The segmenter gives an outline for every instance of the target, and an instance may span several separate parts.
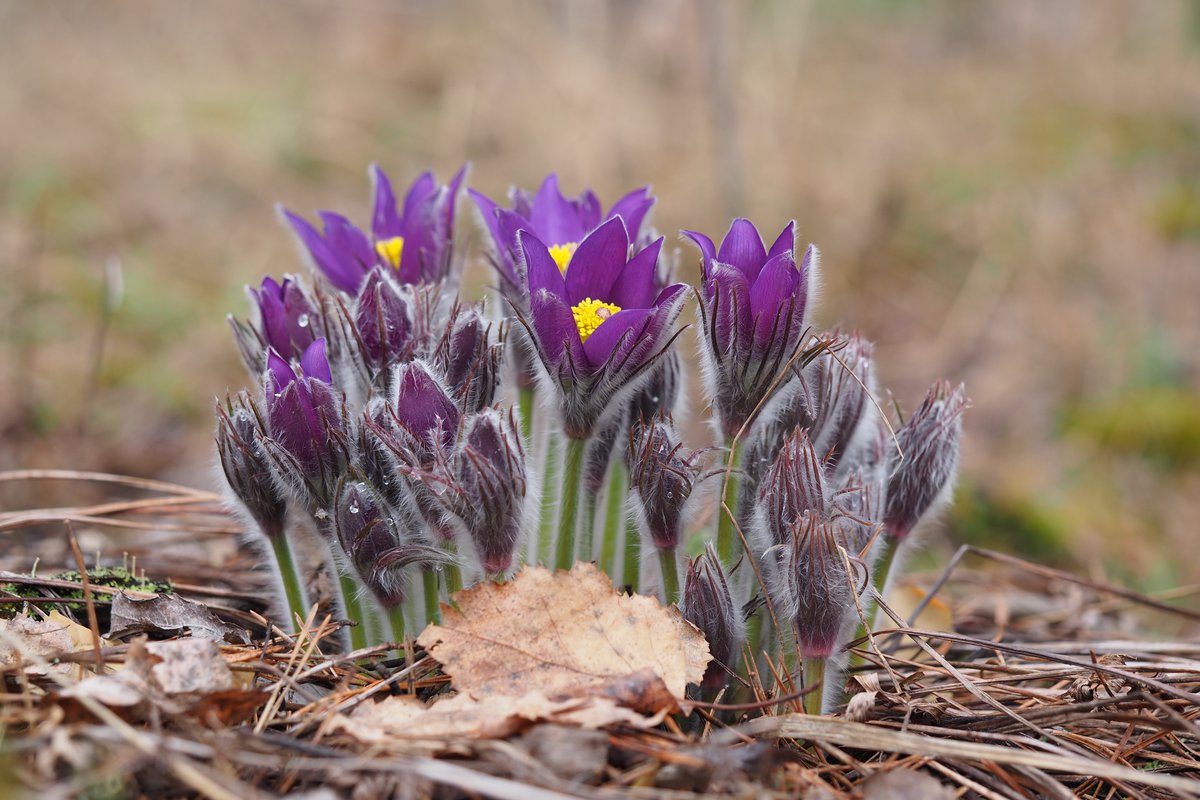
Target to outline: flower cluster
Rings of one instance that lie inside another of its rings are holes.
[[[504,205],[471,188],[462,204],[465,167],[444,185],[425,172],[399,200],[386,174],[372,166],[373,213],[368,227],[328,210],[317,212],[318,225],[291,211],[280,212],[310,269],[249,288],[251,316],[231,321],[240,354],[260,392],[240,392],[217,405],[217,451],[232,500],[274,553],[270,562],[294,624],[317,602],[350,625],[349,646],[400,639],[439,615],[440,605],[468,581],[503,578],[527,561],[567,568],[577,559],[596,560],[619,584],[673,601],[707,635],[715,659],[702,688],[717,691],[737,669],[740,656],[795,649],[806,681],[830,681],[826,663],[836,663],[919,528],[947,500],[957,468],[964,391],[939,382],[907,422],[891,421],[881,409],[871,343],[858,334],[813,333],[809,318],[817,287],[819,252],[799,245],[793,221],[768,245],[751,221],[735,218],[719,245],[703,232],[680,232],[701,256],[694,276],[704,400],[717,437],[711,446],[689,447],[674,422],[690,382],[678,342],[688,286],[673,279],[673,257],[648,221],[656,200],[645,187],[627,193],[607,209],[591,191],[565,198],[553,174],[533,194],[514,188]],[[460,279],[472,256],[460,246],[463,207],[472,209],[495,280],[491,303],[460,298]],[[837,692],[813,692],[805,699],[813,710]]]

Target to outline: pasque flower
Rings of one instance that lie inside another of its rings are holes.
[[[806,315],[814,287],[818,253],[811,244],[798,264],[795,252],[795,222],[789,223],[768,250],[754,225],[748,219],[735,219],[718,249],[707,235],[689,230],[681,232],[698,246],[702,255],[702,280],[699,289],[705,356],[709,363],[710,393],[725,438],[734,437],[768,394],[804,339]]]
[[[355,295],[368,272],[378,264],[393,268],[402,283],[436,282],[451,274],[456,202],[467,168],[459,169],[448,185],[440,186],[431,172],[424,172],[412,185],[400,206],[387,175],[376,165],[370,169],[373,185],[373,212],[370,236],[342,215],[328,211],[318,211],[323,230],[319,231],[304,218],[286,209],[281,211],[317,268],[336,289]]]
[[[280,478],[293,489],[299,502],[311,512],[325,512],[332,500],[335,488],[350,459],[350,430],[343,398],[332,384],[332,375],[325,353],[324,338],[315,341],[306,349],[299,361],[299,372],[273,349],[269,352],[264,380],[269,435],[263,439],[266,454]]]
[[[631,237],[635,242],[639,240],[643,223],[655,200],[649,193],[649,187],[639,188],[623,196],[604,215],[598,198],[589,188],[577,198],[568,199],[561,193],[556,173],[546,176],[535,196],[515,188],[510,194],[512,209],[505,209],[478,191],[468,190],[479,210],[492,240],[492,259],[497,272],[506,287],[515,290],[517,297],[525,291],[525,283],[520,273],[522,261],[515,234],[521,230],[531,233],[546,244],[556,262],[564,270],[583,239],[603,222],[616,217],[622,218]]]
[[[703,633],[708,643],[712,658],[701,684],[702,688],[711,690],[721,688],[733,672],[733,667],[745,636],[745,626],[741,611],[734,601],[720,561],[714,548],[709,544],[705,552],[689,563],[680,604],[682,615]]]
[[[229,487],[248,514],[266,537],[272,538],[283,537],[288,498],[280,492],[262,448],[261,441],[266,435],[261,415],[252,398],[245,392],[239,392],[235,397],[216,407],[217,424],[216,439],[219,461]]]
[[[564,271],[543,242],[527,231],[517,234],[527,270],[530,305],[529,317],[521,320],[530,333],[538,356],[557,390],[563,425],[568,437],[579,439],[588,437],[615,397],[635,388],[648,369],[662,355],[681,307],[683,284],[674,284],[658,292],[654,278],[663,241],[661,237],[630,258],[628,236],[621,218],[612,218],[583,239]]]
[[[298,358],[312,342],[324,335],[324,321],[319,300],[294,276],[285,276],[281,284],[269,276],[263,279],[260,289],[246,288],[252,303],[252,318],[244,322],[229,315],[228,320],[234,331],[235,339],[244,363],[253,374],[261,373],[266,352],[271,347],[286,358]]]

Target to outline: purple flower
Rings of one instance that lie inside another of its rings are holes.
[[[734,601],[716,551],[710,543],[705,552],[689,563],[680,608],[684,618],[697,627],[707,640],[712,658],[701,683],[702,688],[711,690],[721,688],[733,673],[733,668],[745,636],[745,626],[740,610]]]
[[[760,520],[758,527],[762,535],[764,548],[787,544],[801,518],[807,514],[818,520],[827,520],[830,491],[826,483],[826,466],[812,445],[808,430],[797,428],[784,441],[771,466],[764,475],[759,487],[756,506]]]
[[[439,369],[460,409],[465,413],[479,412],[492,404],[499,386],[504,348],[503,344],[504,330],[498,330],[484,316],[479,306],[454,307],[439,341],[435,344],[432,361]]]
[[[772,596],[783,618],[792,620],[796,634],[796,644],[802,657],[827,658],[835,654],[846,641],[856,620],[855,593],[859,590],[862,576],[847,569],[848,558],[843,553],[844,544],[835,533],[832,525],[807,512],[794,526],[787,540],[782,577],[775,581]]]
[[[305,219],[283,208],[281,212],[296,234],[317,268],[338,290],[355,295],[368,272],[377,264],[392,267],[402,283],[434,282],[448,277],[451,271],[456,201],[467,167],[459,170],[448,185],[439,187],[432,173],[425,172],[413,183],[400,207],[388,177],[377,165],[371,165],[374,209],[370,237],[342,215],[327,211],[318,211],[323,230],[319,231]]]
[[[685,527],[685,509],[700,472],[696,462],[697,454],[687,450],[670,421],[660,416],[647,421],[637,421],[631,426],[627,454],[630,467],[630,492],[634,500],[632,504],[639,530],[658,549],[673,549],[680,543]]]
[[[902,543],[923,519],[948,499],[957,472],[962,428],[962,415],[968,403],[963,385],[952,388],[945,382],[939,382],[930,389],[922,405],[897,432],[893,465],[887,493],[887,505],[884,519],[886,535]]]
[[[253,401],[245,392],[240,392],[235,398],[226,400],[226,405],[216,404],[217,424],[216,441],[220,463],[228,485],[245,510],[266,537],[273,538],[283,536],[287,504],[286,497],[279,491],[260,443],[265,433],[260,413]]]
[[[285,275],[282,285],[270,277],[264,278],[260,289],[246,288],[256,312],[246,324],[229,315],[228,320],[234,330],[235,338],[244,362],[253,374],[258,374],[263,367],[266,352],[270,347],[289,358],[299,357],[312,342],[324,335],[322,314],[319,310],[321,304],[293,277]]]
[[[517,234],[527,272],[530,305],[528,317],[521,317],[543,366],[559,391],[564,431],[572,438],[588,437],[617,394],[624,400],[668,347],[672,327],[680,310],[684,285],[676,284],[657,292],[655,274],[663,240],[659,239],[629,258],[629,239],[621,218],[610,219],[584,238],[564,271],[541,240],[525,231]]]
[[[374,383],[378,375],[392,365],[412,358],[417,342],[414,334],[413,299],[406,286],[399,284],[384,267],[375,267],[369,272],[348,316],[352,321],[348,328],[356,346],[349,348],[370,383]]]
[[[294,488],[299,498],[310,511],[325,510],[331,501],[337,481],[349,461],[349,431],[344,401],[332,384],[332,375],[325,354],[325,342],[323,338],[312,343],[300,358],[298,372],[274,350],[269,351],[266,374],[264,378],[269,436],[263,440],[267,456],[283,481]]]
[[[456,452],[450,492],[446,493],[449,511],[458,519],[473,544],[484,574],[502,574],[510,569],[521,533],[527,483],[525,457],[515,416],[496,409],[489,409],[471,417],[463,441]]]
[[[749,220],[735,218],[719,249],[707,235],[687,230],[681,232],[698,246],[702,253],[701,312],[706,356],[711,368],[711,393],[725,437],[733,437],[771,391],[781,372],[803,342],[807,307],[813,289],[818,253],[811,244],[798,266],[795,255],[795,222],[789,223],[768,250],[755,226]]]
[[[566,264],[583,239],[603,222],[616,217],[622,218],[634,241],[639,241],[643,222],[655,201],[646,186],[630,192],[616,202],[606,214],[602,214],[600,202],[591,190],[585,190],[578,198],[568,199],[562,195],[556,174],[549,174],[533,197],[523,191],[514,189],[511,193],[512,210],[504,209],[481,193],[472,189],[468,192],[479,209],[492,239],[494,265],[505,286],[520,296],[525,288],[520,273],[521,257],[515,234],[521,230],[529,232],[545,243],[555,260],[565,270]]]

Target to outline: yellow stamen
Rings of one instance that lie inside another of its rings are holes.
[[[396,236],[388,239],[381,240],[376,242],[375,248],[380,257],[394,268],[398,269],[400,264],[404,243],[403,237]]]
[[[559,269],[561,273],[565,274],[570,260],[579,244],[571,241],[570,243],[552,245],[548,248],[549,252]]]
[[[588,298],[571,309],[582,341],[586,341],[590,336],[601,324],[615,313],[621,311],[620,307],[614,304]]]

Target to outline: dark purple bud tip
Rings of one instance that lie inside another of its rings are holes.
[[[884,520],[887,535],[897,541],[904,541],[924,518],[933,513],[948,500],[958,468],[962,427],[962,415],[968,404],[963,384],[951,389],[949,382],[939,382],[930,389],[923,403],[906,423],[897,431]]]
[[[763,517],[769,546],[790,543],[795,527],[806,513],[819,518],[826,517],[829,491],[826,485],[825,464],[814,448],[806,429],[797,428],[786,438],[775,459],[760,483],[757,501]]]
[[[283,536],[287,506],[286,497],[279,491],[268,462],[259,443],[264,435],[262,419],[250,396],[243,392],[222,405],[218,404],[216,410],[217,421],[216,442],[221,466],[229,487],[264,534],[269,537]]]
[[[701,684],[704,689],[718,689],[726,683],[745,637],[744,622],[731,594],[726,578],[715,550],[709,545],[704,553],[691,562],[688,567],[681,604],[682,615],[704,634],[713,660],[708,666]]]
[[[686,449],[673,425],[660,415],[648,421],[638,421],[631,426],[628,453],[631,477],[630,493],[634,499],[634,507],[640,530],[659,549],[674,548],[681,542],[685,519],[685,508],[699,475],[696,454]]]
[[[515,415],[495,409],[488,409],[474,416],[469,422],[464,442],[457,454],[457,471],[455,491],[451,493],[451,510],[466,529],[485,574],[501,574],[507,572],[512,565],[516,548],[521,537],[527,481],[525,458]]]

